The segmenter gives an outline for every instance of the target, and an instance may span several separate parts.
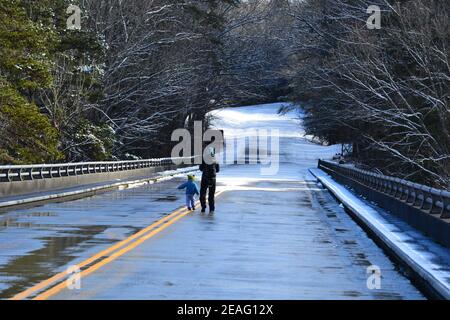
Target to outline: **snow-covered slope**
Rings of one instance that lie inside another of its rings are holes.
[[[229,146],[235,144],[237,149],[236,153],[240,155],[249,154],[249,148],[239,142],[244,140],[250,136],[267,132],[270,137],[279,137],[279,150],[275,150],[269,142],[265,145],[260,144],[258,147],[260,152],[266,147],[272,156],[271,160],[275,160],[279,162],[279,169],[275,177],[286,179],[303,179],[310,178],[307,168],[316,167],[318,158],[328,159],[340,151],[339,146],[323,146],[310,141],[306,136],[301,124],[301,114],[294,111],[279,116],[278,111],[281,106],[286,105],[286,103],[273,103],[269,104],[223,109],[215,111],[210,114],[213,118],[212,123],[213,128],[224,130],[226,145]],[[257,177],[261,176],[260,166],[255,165],[253,174]],[[222,159],[225,164],[226,159]]]

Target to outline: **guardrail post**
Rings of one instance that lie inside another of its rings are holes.
[[[444,219],[446,219],[450,218],[450,192],[445,191],[441,191],[442,207],[441,215],[440,217]]]
[[[430,193],[432,206],[430,212],[432,214],[437,214],[441,215],[442,214],[442,210],[441,206],[439,206],[438,202],[440,202],[442,206],[443,205],[442,202],[441,194],[440,190],[439,190],[432,188],[429,190],[431,191]]]
[[[33,173],[33,168],[29,168],[27,172],[29,176],[29,180],[34,180]]]

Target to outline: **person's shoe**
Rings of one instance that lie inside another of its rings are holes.
[[[186,208],[190,211],[192,210],[190,207]]]
[[[196,210],[195,206],[190,209],[193,211],[195,211]]]
[[[214,210],[210,210],[209,214],[212,215],[216,212]]]
[[[205,213],[206,209],[207,208],[202,208],[201,211],[201,213]]]

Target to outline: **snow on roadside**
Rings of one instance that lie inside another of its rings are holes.
[[[269,136],[277,136],[279,139],[279,150],[272,150],[270,144],[266,146],[262,145],[258,146],[259,150],[271,154],[275,154],[278,158],[280,166],[280,171],[277,175],[277,178],[298,178],[303,179],[305,175],[309,175],[308,168],[317,165],[317,159],[331,159],[336,153],[340,152],[340,146],[336,145],[328,146],[324,146],[310,141],[311,139],[306,136],[301,123],[301,115],[299,111],[291,111],[285,114],[279,115],[278,110],[283,106],[289,105],[289,103],[273,103],[267,104],[222,109],[213,111],[209,115],[213,117],[211,122],[212,128],[224,130],[226,144],[227,148],[236,145],[236,150],[230,152],[234,152],[242,157],[247,152],[245,143],[238,143],[238,141],[242,142],[246,137],[257,135],[257,130],[266,131]],[[259,170],[256,170],[250,174],[254,177],[260,177]],[[249,173],[250,172],[246,172],[246,177]],[[218,157],[223,160],[222,156]]]
[[[304,131],[301,126],[301,121],[297,112],[291,111],[283,115],[278,114],[279,108],[290,103],[273,103],[268,104],[221,109],[213,111],[208,115],[212,117],[211,125],[215,128],[224,130],[226,138],[240,137],[252,129],[274,129],[279,130],[279,137],[304,137]]]
[[[368,227],[401,259],[441,295],[446,299],[450,299],[450,274],[449,270],[450,260],[450,250],[434,242],[407,224],[403,224],[401,229],[393,223],[385,219],[380,213],[367,203],[355,195],[342,185],[338,183],[327,174],[319,169],[310,169],[311,173],[328,189]],[[413,233],[414,239],[410,238]]]

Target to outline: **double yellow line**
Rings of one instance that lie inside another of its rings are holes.
[[[85,277],[105,265],[113,261],[124,254],[128,252],[168,227],[180,219],[192,212],[184,208],[180,208],[163,218],[155,222],[133,235],[79,263],[75,267],[79,268],[81,277]],[[32,300],[45,300],[65,289],[67,285],[65,280],[69,276],[67,272],[61,272],[47,279],[24,291],[15,295],[11,300],[21,300],[37,294]],[[37,293],[53,285],[54,286],[38,294]],[[216,195],[217,198],[224,191],[220,191]]]

